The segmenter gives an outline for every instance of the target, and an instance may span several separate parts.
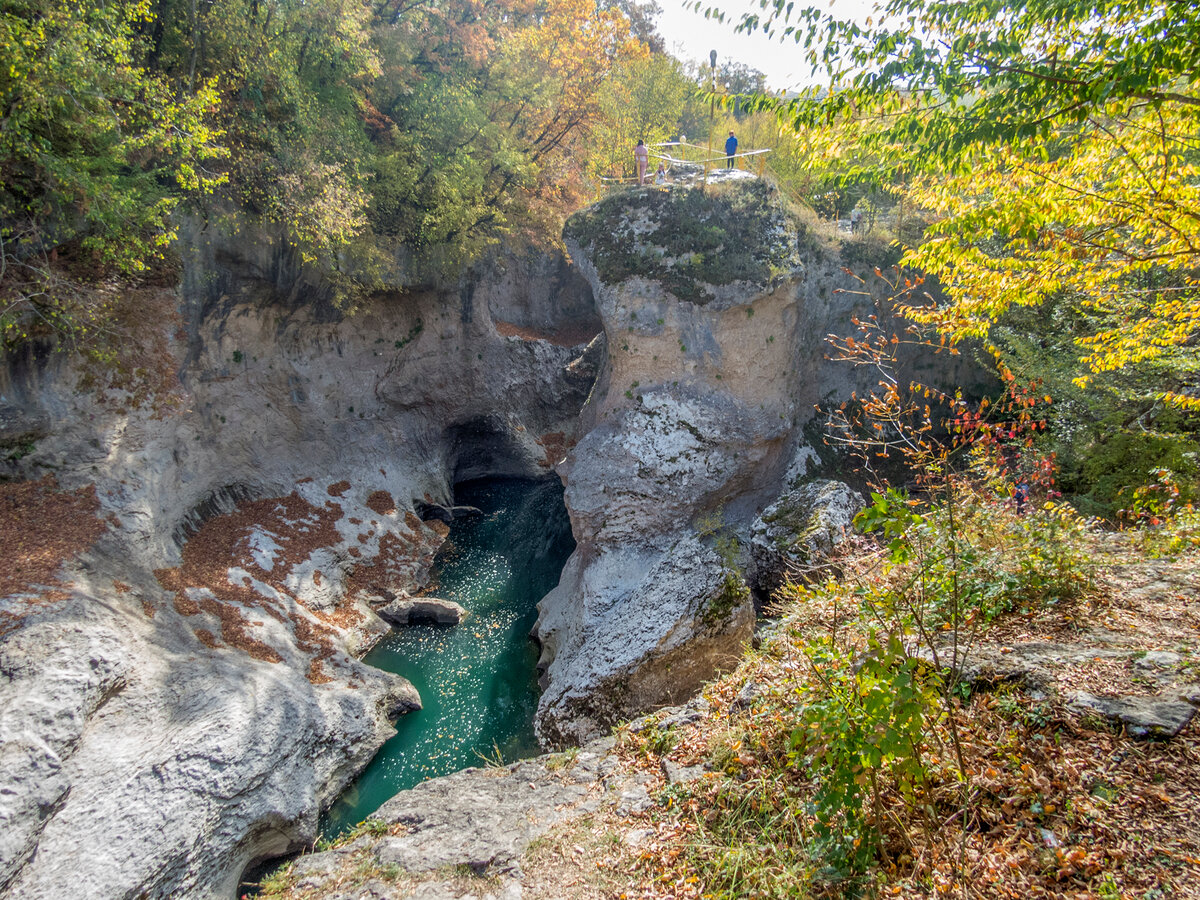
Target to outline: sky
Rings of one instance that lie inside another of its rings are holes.
[[[725,11],[727,20],[725,24],[705,19],[702,11],[698,13],[684,10],[684,0],[658,0],[663,10],[657,21],[658,29],[673,54],[683,61],[707,60],[711,49],[718,50],[718,65],[729,60],[743,63],[766,73],[768,87],[773,90],[784,90],[816,83],[798,48],[790,40],[785,43],[761,33],[751,35],[737,34],[734,29],[744,11],[761,12],[757,0],[705,0]],[[811,4],[833,9],[838,15],[863,21],[875,8],[875,0],[825,0],[824,4],[813,0],[797,0],[796,7],[801,8]]]

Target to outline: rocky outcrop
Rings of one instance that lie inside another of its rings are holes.
[[[817,566],[853,532],[853,518],[866,506],[862,495],[841,482],[821,479],[794,487],[761,513],[751,526],[750,550],[753,563],[752,578],[755,591],[767,598],[779,588],[787,577],[797,577]]]
[[[1151,648],[1154,642],[1181,636],[1126,629],[1115,631],[1093,625],[1073,628],[1071,640],[1022,640],[1000,644],[986,635],[983,641],[954,646],[923,647],[914,651],[920,657],[941,666],[956,679],[977,690],[993,690],[1005,685],[1023,689],[1037,700],[1061,701],[1073,713],[1105,719],[1135,738],[1173,739],[1193,721],[1200,702],[1200,688],[1193,676],[1191,654]],[[1143,576],[1128,566],[1121,574],[1131,580],[1121,585],[1129,593],[1123,602],[1151,609],[1174,606],[1183,595],[1159,590],[1153,600],[1135,596],[1144,589],[1139,585],[1128,591],[1131,582]],[[1158,581],[1192,590],[1193,575]],[[1185,629],[1192,628],[1185,602],[1182,614],[1173,611]],[[1077,689],[1083,683],[1091,689]],[[1159,624],[1168,624],[1165,615]]]
[[[579,742],[611,723],[655,705],[685,700],[719,668],[732,668],[752,634],[755,613],[748,597],[726,582],[722,559],[694,535],[676,533],[678,543],[662,550],[635,547],[606,549],[590,560],[577,553],[566,564],[558,587],[542,601],[538,628],[543,641],[543,657],[553,654],[539,711],[538,727],[544,741],[563,744]]]
[[[861,294],[837,292],[852,283],[834,249],[785,212],[762,182],[750,181],[707,192],[698,189],[624,193],[605,201],[568,222],[566,244],[595,291],[609,356],[581,418],[586,432],[559,468],[578,549],[564,570],[560,585],[541,602],[537,631],[542,643],[543,694],[537,721],[540,736],[552,744],[584,741],[619,719],[685,697],[718,669],[730,665],[752,634],[753,600],[743,581],[751,522],[788,487],[803,480],[812,453],[802,435],[815,403],[855,389],[853,369],[832,375],[823,350],[824,335],[845,327]],[[854,512],[847,490],[825,486],[780,501],[790,512],[760,527],[757,566],[777,581],[789,555],[825,548]],[[800,544],[781,547],[783,529],[798,517],[806,519]]]
[[[1142,696],[1110,697],[1099,697],[1087,692],[1077,692],[1070,697],[1069,705],[1078,712],[1098,714],[1111,720],[1128,730],[1129,734],[1135,737],[1150,737],[1168,739],[1177,736],[1192,720],[1196,713],[1196,707],[1184,701],[1164,701]]]
[[[11,897],[104,897],[232,896],[242,868],[253,858],[302,846],[314,831],[319,810],[372,755],[389,732],[391,718],[420,704],[416,693],[405,680],[369,669],[343,654],[336,662],[338,678],[312,685],[305,669],[255,660],[236,650],[200,654],[194,633],[177,617],[116,608],[95,594],[75,589],[67,599],[28,615],[23,625],[0,645],[0,668],[5,674],[0,719],[5,761],[0,880]]]
[[[623,843],[636,848],[648,843],[650,819],[628,820],[674,802],[661,788],[718,776],[703,764],[685,766],[665,756],[659,758],[660,775],[646,769],[644,755],[632,766],[620,747],[641,740],[633,735],[655,731],[660,735],[705,718],[709,704],[700,699],[629,724],[628,734],[595,740],[576,750],[531,758],[503,766],[469,769],[425,782],[385,803],[358,834],[323,852],[301,856],[275,875],[282,897],[429,898],[483,899],[489,897],[519,897],[529,889],[537,896],[563,896],[561,855],[551,851],[549,867],[538,859],[537,843],[566,845],[561,852],[576,857],[582,867],[596,873],[599,861],[586,854]]]
[[[401,870],[416,875],[462,866],[500,880],[498,896],[520,896],[520,858],[530,843],[557,825],[595,812],[604,803],[612,804],[629,785],[629,776],[618,772],[618,761],[612,754],[612,738],[593,742],[570,756],[547,755],[492,769],[469,769],[425,782],[387,802],[371,819],[377,837],[364,836],[336,849],[303,857],[291,864],[285,876],[290,889],[323,896],[347,880],[347,872]],[[426,882],[412,896],[463,896],[436,882]],[[380,897],[399,896],[382,883]]]
[[[406,626],[418,621],[444,625],[458,625],[468,613],[463,606],[455,602],[433,597],[397,598],[379,609],[378,613],[383,619],[396,626]]]
[[[328,304],[281,239],[248,227],[238,241],[187,227],[182,289],[130,292],[113,312],[116,363],[105,368],[58,353],[30,352],[0,368],[5,475],[19,479],[53,470],[63,489],[94,488],[104,536],[52,586],[34,584],[0,598],[0,731],[6,776],[0,800],[0,897],[229,897],[247,863],[300,848],[316,837],[317,817],[391,733],[395,716],[420,702],[410,685],[354,659],[388,628],[365,601],[422,585],[446,528],[414,515],[416,504],[451,509],[454,481],[482,474],[545,475],[573,441],[575,417],[591,386],[585,367],[567,370],[596,332],[587,286],[563,260],[536,254],[493,261],[460,285],[377,298],[359,315],[345,318]],[[162,323],[120,332],[123,321]]]

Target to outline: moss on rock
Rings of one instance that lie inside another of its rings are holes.
[[[703,306],[716,298],[711,288],[743,281],[766,286],[777,277],[790,273],[797,263],[799,233],[795,223],[772,201],[770,187],[756,179],[704,190],[697,188],[627,192],[613,195],[573,216],[567,223],[564,234],[586,251],[602,281],[614,285],[635,276],[657,281],[678,298]]]

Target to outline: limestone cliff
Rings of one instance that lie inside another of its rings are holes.
[[[539,611],[544,693],[536,724],[546,743],[580,742],[619,718],[687,697],[702,680],[732,663],[751,634],[756,611],[740,570],[757,586],[778,578],[786,556],[807,552],[780,537],[778,521],[808,517],[813,497],[839,497],[839,514],[813,517],[809,544],[825,546],[852,514],[853,495],[836,487],[799,488],[817,455],[803,437],[816,403],[840,399],[861,386],[853,370],[825,362],[823,339],[867,302],[834,245],[787,212],[759,181],[712,189],[632,190],[576,216],[565,234],[574,264],[553,252],[504,252],[450,286],[398,286],[347,318],[280,235],[247,225],[236,235],[185,227],[178,287],[131,290],[116,306],[103,364],[33,347],[0,367],[0,477],[40,478],[36,488],[86,526],[70,551],[45,528],[8,528],[22,552],[69,566],[0,581],[0,734],[6,781],[0,796],[0,897],[228,897],[247,864],[311,842],[318,815],[391,733],[394,715],[420,702],[410,686],[355,659],[385,629],[372,600],[424,582],[458,481],[486,475],[562,476],[578,549]]]
[[[589,290],[559,256],[534,253],[498,257],[457,284],[378,297],[359,316],[342,317],[279,236],[249,228],[234,238],[186,228],[180,288],[132,291],[116,305],[108,364],[32,350],[0,367],[0,438],[8,477],[55,475],[58,491],[94,491],[97,540],[60,575],[23,585],[0,598],[0,728],[5,776],[0,808],[0,897],[229,897],[247,863],[312,842],[318,815],[391,733],[393,716],[420,701],[407,682],[363,665],[354,658],[386,628],[368,603],[376,592],[419,587],[446,529],[413,514],[450,504],[455,481],[484,474],[547,475],[571,441],[574,419],[592,383],[585,362],[566,370],[597,330]]]
[[[755,614],[750,592],[736,589],[735,569],[756,565],[744,550],[739,561],[721,557],[715,538],[736,536],[745,548],[755,516],[806,475],[817,455],[803,437],[817,403],[839,401],[865,386],[854,368],[825,360],[825,336],[848,329],[851,317],[872,302],[834,242],[792,215],[764,182],[753,180],[714,188],[634,191],[615,195],[569,220],[565,237],[571,256],[592,285],[607,341],[607,361],[582,416],[584,435],[560,468],[578,547],[557,587],[539,606],[544,692],[538,716],[539,733],[550,744],[582,741],[652,706],[682,701],[718,669],[730,666],[750,636]]]

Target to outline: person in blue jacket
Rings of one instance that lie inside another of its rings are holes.
[[[729,136],[725,143],[725,151],[727,155],[727,168],[730,169],[734,168],[735,162],[734,156],[737,152],[738,142],[734,132],[730,130]]]

